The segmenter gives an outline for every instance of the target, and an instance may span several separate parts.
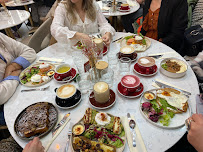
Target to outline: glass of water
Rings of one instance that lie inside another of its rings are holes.
[[[89,73],[82,73],[84,74],[79,74],[81,75],[77,76],[76,81],[77,82],[79,87],[82,94],[84,94],[88,93],[88,92],[90,88],[90,78]]]
[[[131,59],[127,57],[123,57],[119,59],[119,71],[121,76],[123,76],[129,74],[130,70]]]
[[[101,71],[101,77],[100,81],[104,81],[104,82],[108,83],[109,87],[112,87],[113,85],[114,75],[114,71],[110,68],[108,68]]]
[[[109,66],[112,68],[116,68],[117,66],[118,60],[117,56],[115,52],[108,52],[108,54],[107,54]]]

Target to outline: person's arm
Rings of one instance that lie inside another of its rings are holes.
[[[202,145],[203,141],[203,115],[201,114],[193,114],[192,117],[189,118],[189,120],[192,119],[191,123],[190,124],[190,130],[188,132],[187,138],[190,144],[199,152],[203,152],[203,143]]]
[[[180,0],[179,4],[176,5],[178,6],[173,6],[177,8],[175,9],[174,10],[173,17],[172,15],[173,20],[170,33],[165,36],[167,37],[161,37],[163,43],[169,46],[179,46],[182,41],[184,36],[184,32],[187,26],[188,19],[187,14],[187,10],[188,6],[187,5],[187,1],[185,0]]]
[[[110,25],[104,16],[99,6],[95,1],[94,3],[95,8],[96,6],[96,11],[97,19],[99,27],[100,33],[104,36],[102,37],[104,41],[108,46],[110,44],[111,38],[115,33],[115,29]]]
[[[144,1],[145,0],[135,0],[140,4],[142,4]]]
[[[12,72],[11,73],[11,74],[0,82],[0,105],[1,105],[8,101],[8,99],[12,96],[16,89],[19,83],[19,77],[18,77],[21,71],[22,70],[17,70]]]
[[[55,12],[53,21],[51,25],[51,33],[54,38],[59,42],[65,43],[69,43],[70,39],[74,37],[77,31],[73,31],[69,30],[70,29],[66,26],[65,25],[66,11],[65,5],[61,3],[60,2],[55,11]]]

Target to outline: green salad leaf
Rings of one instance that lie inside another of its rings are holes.
[[[110,143],[109,144],[114,146],[118,148],[122,147],[123,146],[123,142],[122,144],[121,140],[117,139],[116,141],[110,141]]]
[[[126,36],[125,38],[126,42],[127,40],[134,37],[134,35],[130,35],[132,36]]]
[[[166,68],[168,68],[166,64],[162,64],[161,67],[166,70],[168,69]]]

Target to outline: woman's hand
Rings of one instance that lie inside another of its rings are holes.
[[[108,33],[104,33],[106,34],[102,36],[102,38],[104,42],[107,46],[109,46],[111,41],[111,33],[110,32],[106,32]]]
[[[74,36],[73,38],[78,40],[79,41],[80,41],[86,45],[88,47],[90,47],[92,43],[92,40],[89,35],[82,33],[77,32]]]
[[[38,137],[35,137],[34,139],[27,144],[22,152],[44,152],[44,147],[43,147],[41,142]]]
[[[188,132],[187,138],[189,142],[197,151],[202,152],[203,152],[203,143],[202,145],[203,139],[203,115],[201,114],[193,114],[192,117],[188,118],[188,120],[192,119],[190,125],[190,130]]]

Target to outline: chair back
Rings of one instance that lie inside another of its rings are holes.
[[[28,43],[28,46],[34,49],[36,52],[37,53],[48,46],[49,46],[50,41],[51,37],[51,33],[50,28],[52,22],[52,18],[51,17],[49,18],[44,22],[43,23],[35,32],[32,36]]]

